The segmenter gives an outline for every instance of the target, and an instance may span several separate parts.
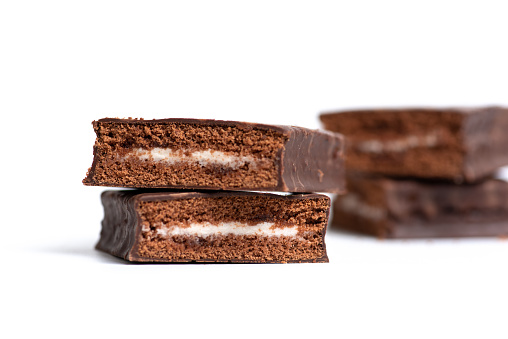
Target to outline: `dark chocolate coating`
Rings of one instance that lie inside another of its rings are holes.
[[[279,185],[274,191],[295,192],[318,192],[337,193],[341,194],[345,192],[344,140],[343,136],[337,133],[332,133],[324,131],[313,130],[297,127],[283,126],[279,126],[289,138],[281,153],[282,162],[280,166]]]
[[[316,192],[345,193],[344,164],[344,137],[338,133],[289,126],[269,125],[231,121],[188,119],[158,119],[152,120],[118,119],[107,118],[92,122],[94,126],[101,123],[138,124],[156,124],[173,123],[212,126],[227,126],[245,130],[257,129],[264,130],[274,130],[286,136],[287,140],[277,156],[278,173],[277,185],[272,187],[221,187],[177,185],[169,186],[134,186],[125,185],[120,187],[139,188],[163,188],[229,190],[272,191],[289,192]],[[94,174],[97,161],[97,148],[94,146],[94,161],[88,174],[84,181],[84,185],[101,185],[94,181]]]
[[[143,201],[163,201],[180,199],[199,198],[245,196],[267,196],[277,199],[296,199],[329,198],[325,195],[315,194],[303,194],[277,195],[264,193],[215,191],[203,192],[193,192],[150,190],[132,190],[118,191],[103,191],[101,198],[104,208],[104,216],[100,240],[96,245],[96,249],[124,259],[129,261],[141,263],[176,263],[277,263],[281,261],[263,261],[229,260],[171,260],[141,257],[137,254],[137,250],[141,232],[141,217],[138,211],[139,203]],[[323,239],[322,246],[325,253],[323,257],[310,260],[299,260],[293,261],[289,260],[286,262],[328,262],[324,239],[326,231],[326,226],[322,232]],[[328,207],[326,211],[327,219],[330,211]]]
[[[334,204],[334,226],[353,231],[375,235],[382,238],[427,238],[450,237],[481,237],[504,236],[508,235],[508,183],[504,181],[495,179],[487,179],[479,183],[458,185],[453,183],[357,177],[348,181],[349,194],[356,194],[362,202],[374,207],[379,211],[384,211],[383,217],[371,219],[363,217],[350,211],[344,211],[341,207],[341,200],[346,197],[338,197]]]

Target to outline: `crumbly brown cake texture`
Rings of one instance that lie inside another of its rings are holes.
[[[228,121],[188,119],[160,119],[156,120],[114,119],[107,118],[92,122],[97,136],[94,148],[94,161],[83,181],[84,185],[137,188],[164,188],[304,192],[344,193],[344,142],[341,134],[295,127],[268,125]]]
[[[326,196],[317,194],[304,194],[280,195],[250,192],[232,192],[216,191],[201,192],[124,190],[102,192],[102,201],[104,208],[101,237],[97,249],[132,262],[201,263],[277,263],[300,262],[328,262],[324,240],[331,200]]]
[[[508,182],[490,178],[471,184],[455,184],[451,182],[422,180],[408,180],[356,174],[349,174],[347,178],[348,194],[334,199],[334,214],[332,227],[345,230],[372,235],[382,238],[428,238],[451,237],[501,237],[508,236]]]
[[[395,177],[443,179],[458,182],[473,182],[489,176],[501,166],[508,165],[508,109],[501,107],[484,107],[480,108],[423,108],[359,110],[335,112],[322,114],[320,118],[325,129],[345,134],[347,141],[347,166],[348,170],[385,175]]]

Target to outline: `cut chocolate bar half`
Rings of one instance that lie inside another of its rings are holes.
[[[92,123],[97,136],[94,148],[94,161],[83,181],[84,185],[142,188],[176,188],[300,192],[321,192],[340,193],[344,192],[343,139],[341,134],[295,127],[266,125],[227,121],[183,119],[141,120],[129,119],[102,119]]]
[[[251,263],[322,262],[328,262],[324,240],[331,200],[326,195],[310,194],[278,195],[249,192],[146,192],[135,190],[127,191],[106,191],[101,195],[104,208],[101,237],[96,247],[100,250],[133,262],[162,262],[177,263],[184,262]]]
[[[485,108],[459,108],[441,109],[437,108],[387,109],[347,111],[323,114],[320,117],[325,129],[342,133],[347,137],[347,168],[352,170],[401,177],[433,178],[472,182],[490,175],[499,167],[508,164],[508,109],[499,107],[487,107]]]
[[[333,227],[374,235],[381,238],[412,238],[508,236],[508,182],[496,179],[487,179],[479,183],[458,185],[453,183],[424,181],[401,180],[353,175],[348,176],[348,194],[336,198],[334,205]]]

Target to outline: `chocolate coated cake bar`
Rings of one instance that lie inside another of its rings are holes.
[[[334,203],[333,227],[374,235],[381,238],[411,238],[508,236],[508,183],[497,179],[487,179],[479,183],[458,185],[445,182],[415,181],[348,175],[348,195],[337,197]]]
[[[135,190],[127,191],[106,191],[101,195],[105,214],[98,249],[129,261],[138,262],[161,262],[176,263],[197,262],[254,263],[316,262],[328,262],[324,240],[331,200],[326,195],[310,194],[278,195],[248,192],[147,192]]]
[[[97,136],[94,148],[94,161],[83,181],[84,185],[143,188],[177,188],[299,192],[321,192],[340,193],[344,192],[343,138],[340,134],[295,127],[266,125],[227,121],[183,119],[142,120],[130,119],[102,119],[92,123]]]
[[[499,167],[508,164],[508,109],[499,107],[485,107],[487,108],[413,109],[386,109],[347,111],[323,114],[320,117],[325,129],[342,133],[347,137],[347,168],[352,170],[401,177],[436,178],[453,180],[457,182],[472,182],[490,175]]]

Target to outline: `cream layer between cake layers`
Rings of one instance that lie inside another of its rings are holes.
[[[387,141],[380,141],[375,139],[357,142],[355,147],[358,150],[365,153],[372,153],[376,154],[390,152],[402,152],[419,147],[436,147],[439,143],[439,134],[436,130],[425,135],[421,136],[412,135],[407,137],[394,139]]]
[[[298,232],[298,226],[274,227],[274,223],[264,222],[252,225],[239,222],[223,222],[216,225],[208,222],[203,222],[201,223],[192,223],[187,226],[172,226],[163,224],[157,225],[156,231],[159,236],[166,237],[180,235],[205,237],[221,235],[225,236],[230,235],[248,236],[253,235],[267,237],[278,237],[282,236],[300,238],[297,236]],[[148,226],[144,226],[142,231],[147,232],[150,230]]]
[[[382,208],[370,205],[366,203],[356,194],[352,193],[348,193],[338,201],[338,207],[343,211],[348,213],[357,215],[363,218],[373,220],[375,221],[383,219],[386,215],[386,210]]]
[[[219,151],[209,149],[202,151],[197,151],[189,152],[184,150],[182,151],[176,151],[170,148],[153,148],[151,149],[135,148],[124,157],[129,158],[134,157],[140,160],[149,160],[157,162],[164,162],[168,164],[172,164],[180,162],[192,162],[197,163],[202,166],[213,165],[218,165],[235,169],[247,164],[251,166],[256,166],[257,161],[254,157],[229,154]]]

